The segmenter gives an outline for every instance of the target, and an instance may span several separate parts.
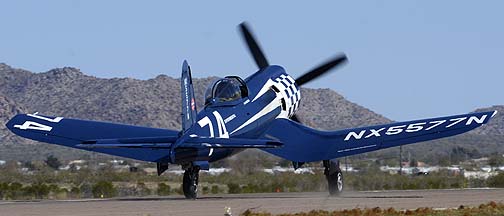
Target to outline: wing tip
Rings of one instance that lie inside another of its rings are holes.
[[[499,111],[495,110],[494,111],[491,117],[493,118],[498,112]]]

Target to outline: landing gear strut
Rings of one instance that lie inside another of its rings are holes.
[[[182,187],[183,191],[184,194],[187,199],[196,199],[197,195],[197,191],[199,174],[199,167],[195,166],[191,166],[185,170],[183,178],[183,183]]]
[[[325,175],[328,182],[329,195],[333,196],[337,196],[341,194],[343,190],[343,175],[340,168],[339,160],[324,160],[323,163],[325,169],[324,170],[324,175]]]

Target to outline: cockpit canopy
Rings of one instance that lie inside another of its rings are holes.
[[[234,76],[230,76],[217,80],[211,85],[207,88],[205,95],[205,105],[217,102],[217,103],[234,101],[248,96],[248,90],[244,82],[241,78]]]

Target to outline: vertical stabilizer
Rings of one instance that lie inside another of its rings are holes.
[[[195,102],[194,92],[192,80],[190,67],[185,60],[182,67],[181,84],[182,108],[182,134],[193,125],[196,121],[197,110]]]

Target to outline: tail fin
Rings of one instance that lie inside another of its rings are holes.
[[[190,67],[185,60],[182,67],[181,84],[182,108],[182,134],[196,122],[197,108],[196,108],[194,92],[191,73]]]

